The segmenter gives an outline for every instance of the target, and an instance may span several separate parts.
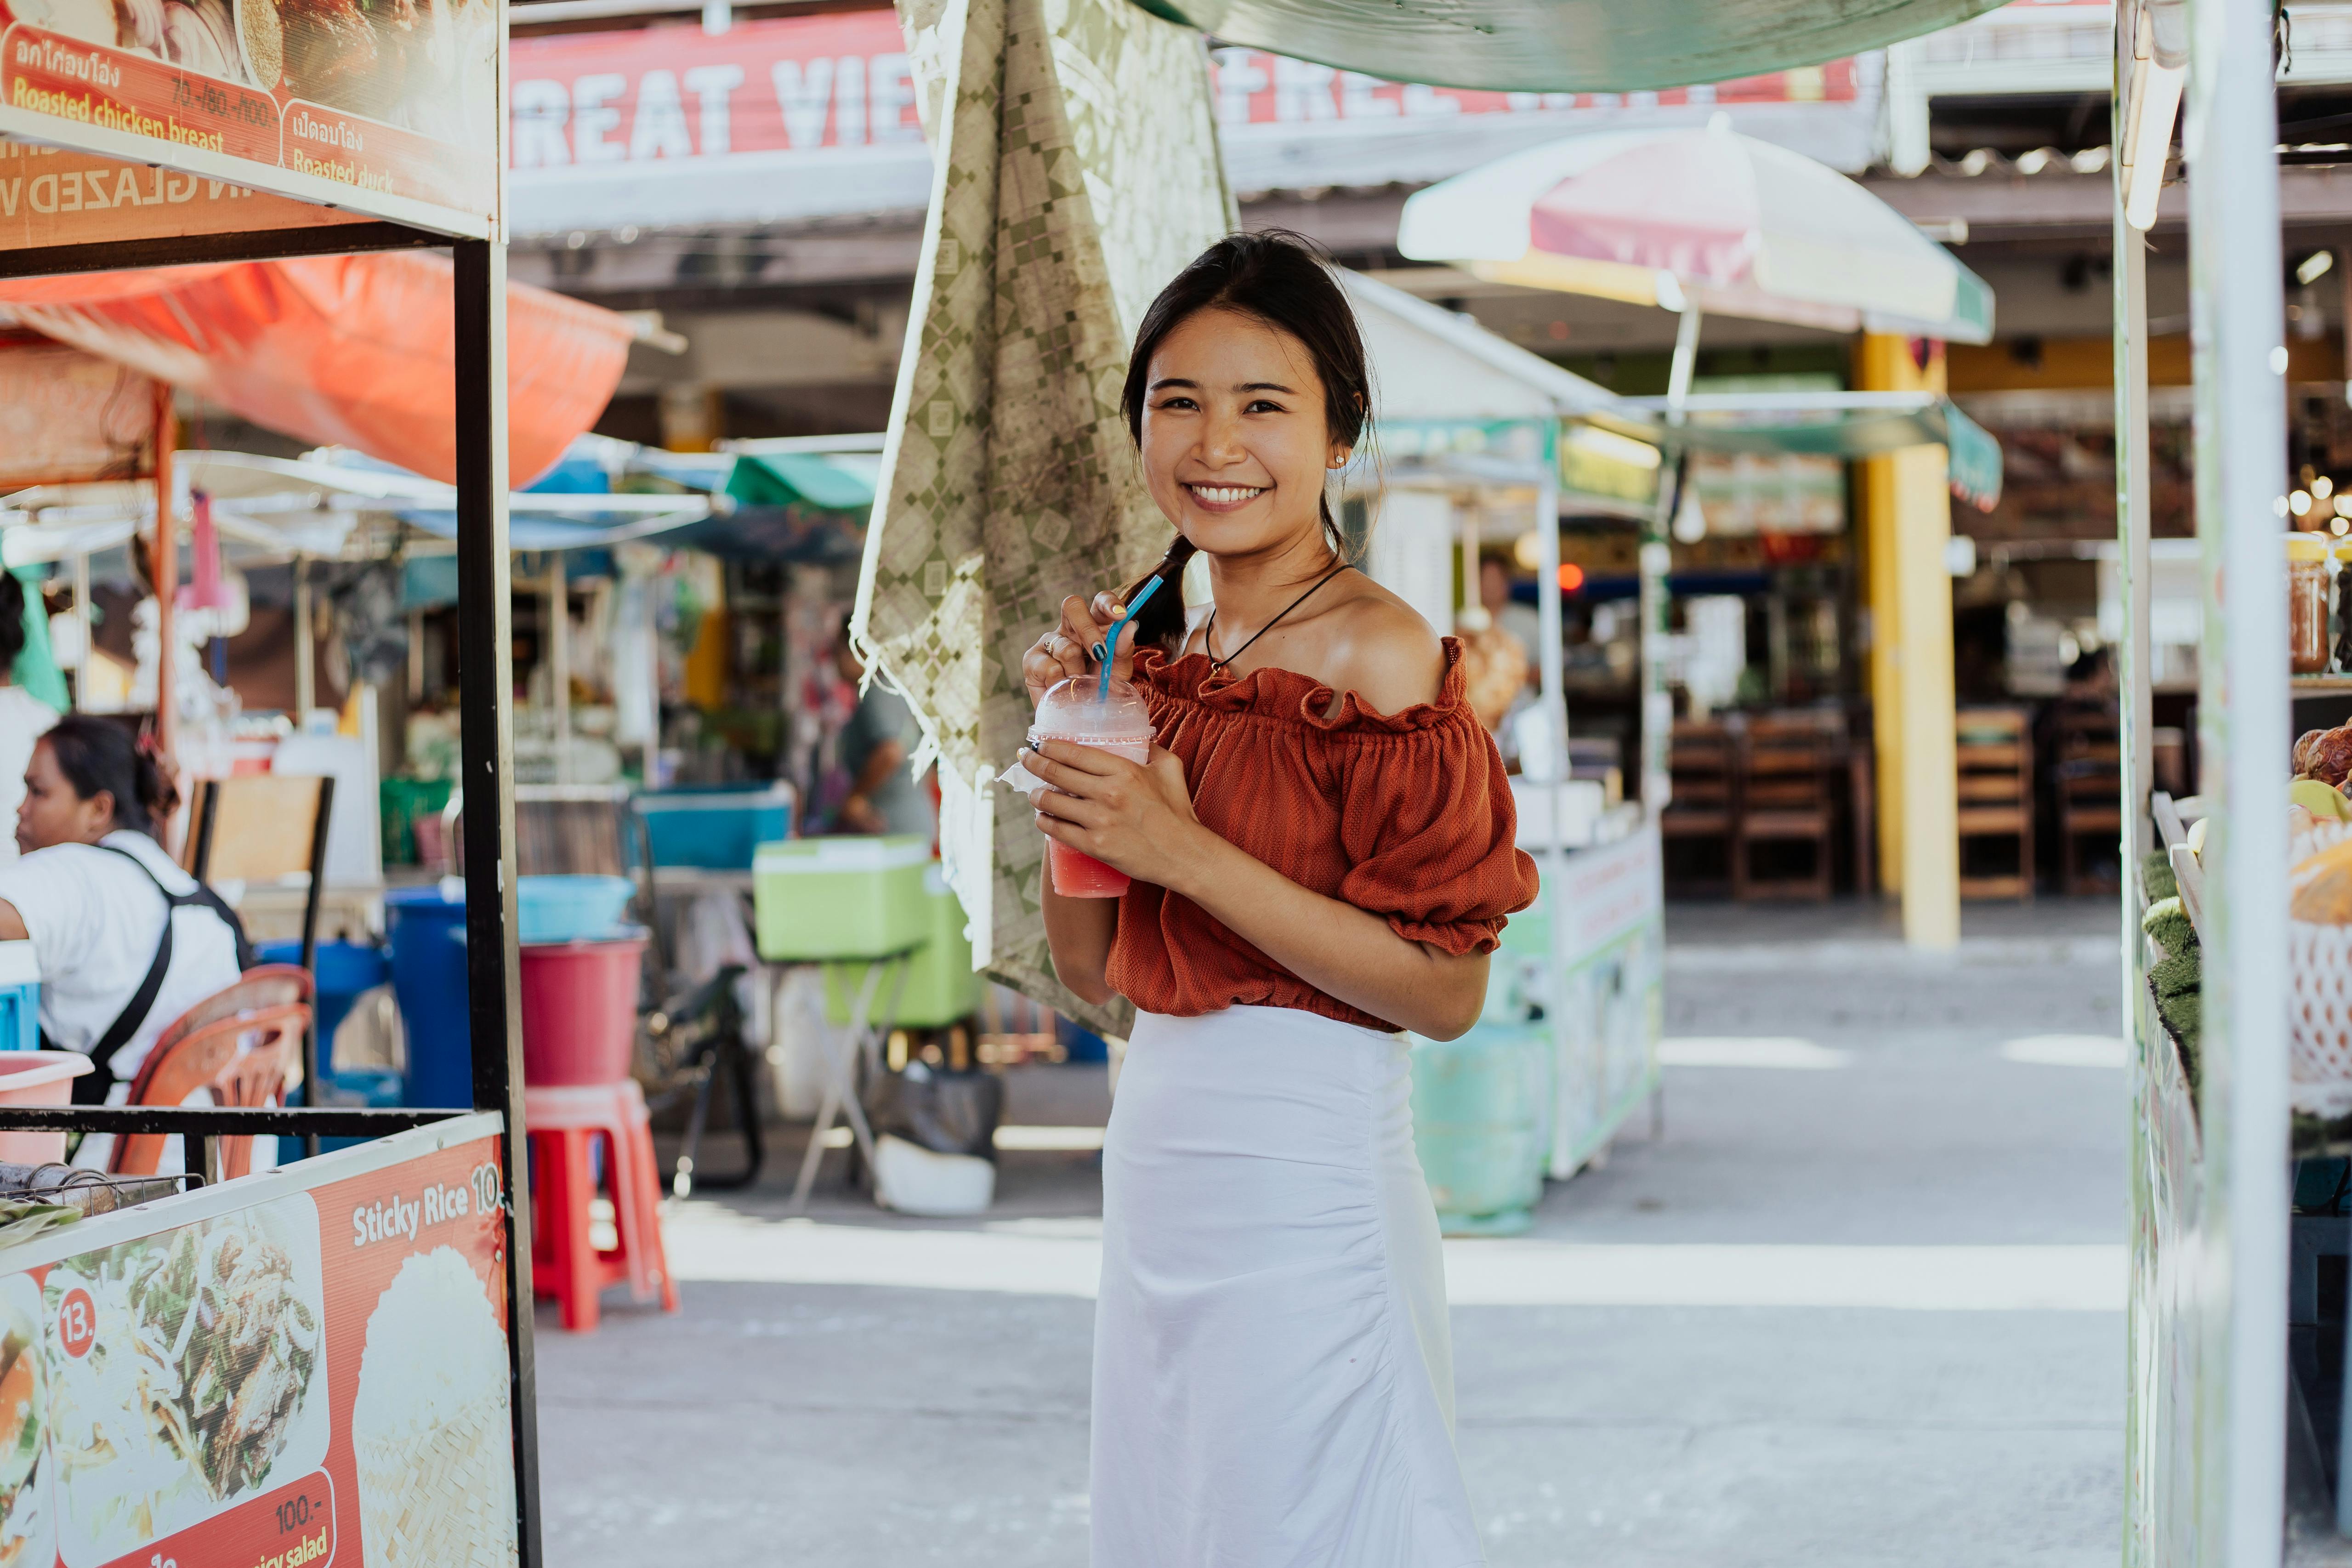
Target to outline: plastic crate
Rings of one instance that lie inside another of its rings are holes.
[[[900,1027],[929,1028],[950,1025],[977,1012],[982,1000],[982,977],[973,971],[964,910],[936,862],[925,867],[924,896],[929,940],[911,956],[892,1022]],[[825,966],[827,1016],[834,1025],[850,1023],[853,1002],[865,979],[866,964],[838,962]],[[886,975],[877,985],[872,1006],[877,1022],[889,1005],[892,977]]]
[[[0,1051],[34,1051],[39,1047],[40,977],[34,944],[28,940],[0,942]]]
[[[796,797],[791,784],[781,782],[751,789],[734,787],[689,788],[643,794],[635,798],[635,807],[646,819],[655,867],[677,867],[742,871],[752,868],[759,846],[792,837]]]
[[[772,963],[875,957],[920,945],[930,930],[930,910],[925,893],[925,868],[931,863],[929,841],[914,835],[803,839],[760,846],[753,861],[756,940],[761,958]]]

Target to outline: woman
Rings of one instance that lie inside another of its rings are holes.
[[[77,714],[61,720],[35,743],[15,833],[21,858],[0,868],[0,940],[32,940],[42,976],[40,1020],[47,1045],[92,1056],[96,1070],[75,1080],[77,1102],[119,1101],[160,1032],[184,1011],[238,979],[246,944],[242,929],[226,904],[173,863],[155,837],[177,806],[176,792],[163,772],[125,729],[101,719]],[[89,1139],[78,1158],[88,1163],[104,1142]]]
[[[1136,879],[1118,901],[1043,897],[1057,975],[1087,1001],[1124,994],[1139,1010],[1105,1146],[1105,1241],[1095,1356],[1092,1529],[1097,1567],[1460,1568],[1484,1561],[1453,1440],[1450,1351],[1436,1219],[1412,1147],[1404,1029],[1450,1039],[1475,1021],[1503,917],[1532,901],[1535,867],[1514,845],[1515,817],[1500,757],[1464,700],[1459,645],[1439,639],[1406,604],[1354,570],[1324,500],[1327,478],[1364,437],[1370,392],[1362,345],[1345,296],[1321,261],[1292,236],[1255,234],[1221,240],[1171,283],[1147,313],[1131,359],[1124,405],[1151,495],[1181,535],[1162,571],[1204,553],[1214,602],[1188,616],[1167,591],[1139,613],[1134,643],[1101,647],[1125,595],[1065,600],[1062,622],[1024,657],[1031,692],[1089,671],[1103,650],[1146,694],[1158,736],[1148,764],[1056,741],[1024,753],[1040,830]]]
[[[20,684],[16,667],[28,642],[26,588],[15,573],[0,568],[0,815],[14,816],[24,796],[23,775],[31,760],[36,741],[58,721],[59,712]],[[0,863],[14,859],[17,852],[13,841],[0,847]]]

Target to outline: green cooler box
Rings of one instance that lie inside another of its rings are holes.
[[[890,1019],[898,1027],[938,1028],[962,1020],[980,1009],[982,978],[973,970],[963,908],[946,882],[940,867],[935,861],[924,868],[924,901],[929,941],[909,959],[898,1007]],[[866,965],[843,962],[825,965],[828,1020],[836,1025],[850,1024],[852,1005],[865,978]],[[876,990],[872,1007],[877,1020],[889,1005],[893,979],[886,975]]]
[[[931,863],[929,842],[916,836],[820,837],[759,846],[753,859],[756,942],[761,960],[777,963],[878,957],[920,944],[932,928],[924,870]]]
[[[1413,1039],[1411,1056],[1415,1146],[1444,1233],[1450,1235],[1508,1235],[1526,1229],[1541,1194],[1549,1142],[1552,1041],[1547,1026],[1480,1024],[1454,1042]]]

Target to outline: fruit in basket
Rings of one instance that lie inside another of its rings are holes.
[[[2306,735],[2295,745],[2296,772],[2333,786],[2341,786],[2352,773],[2352,724]]]
[[[2320,821],[2341,820],[2352,817],[2352,805],[2337,789],[2315,778],[2296,778],[2289,785],[2289,800],[2292,805],[2302,806]]]
[[[2296,740],[2292,753],[2292,771],[2298,775],[2308,775],[2312,771],[2312,760],[2315,748],[2326,733],[2325,730],[2314,729],[2304,731]]]
[[[2318,924],[2352,924],[2352,839],[2336,844],[2310,857],[2296,866],[2290,878],[2290,914],[2294,921]]]

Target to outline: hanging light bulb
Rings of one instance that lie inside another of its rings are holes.
[[[1672,536],[1678,543],[1694,544],[1706,537],[1706,521],[1696,492],[1696,485],[1686,484],[1671,526]]]

